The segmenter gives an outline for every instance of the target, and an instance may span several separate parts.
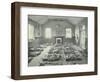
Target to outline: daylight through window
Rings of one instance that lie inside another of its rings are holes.
[[[51,28],[46,28],[45,31],[45,38],[51,38]]]
[[[66,38],[71,38],[72,36],[71,28],[66,28]]]
[[[29,24],[28,31],[29,35],[27,36],[29,36],[29,40],[35,39],[34,38],[34,26],[31,24]]]

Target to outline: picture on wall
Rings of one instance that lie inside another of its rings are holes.
[[[83,64],[87,64],[88,62],[88,52],[87,48],[88,48],[87,42],[88,38],[88,22],[87,17],[79,17],[61,16],[57,16],[39,15],[28,15],[28,66],[41,66],[64,65],[70,65]]]
[[[68,5],[54,4],[48,4],[21,2],[15,2],[11,4],[11,78],[16,80],[29,79],[47,78],[62,77],[76,76],[93,75],[97,75],[97,58],[98,60],[97,53],[97,36],[98,38],[97,31],[98,33],[97,24],[97,7],[87,6]]]

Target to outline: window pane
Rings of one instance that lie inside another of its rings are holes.
[[[76,26],[75,31],[75,38],[77,44],[79,41],[79,28],[80,27]]]
[[[51,28],[46,28],[45,31],[45,38],[51,38]]]
[[[85,25],[82,26],[81,37],[81,46],[84,50],[85,49],[85,45],[86,35],[85,29]]]
[[[28,30],[28,38],[29,40],[34,39],[34,26],[30,24],[29,23]]]
[[[72,33],[70,28],[67,28],[66,31],[66,38],[72,38]]]

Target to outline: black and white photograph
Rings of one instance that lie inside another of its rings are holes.
[[[97,7],[91,6],[71,5],[55,4],[35,3],[19,2],[15,2],[13,3],[12,4],[12,24],[11,28],[12,43],[11,66],[11,74],[12,78],[17,80],[28,79],[50,78],[59,77],[79,76],[90,75],[97,75],[97,58],[98,60],[97,51],[97,35],[98,30],[97,25]]]
[[[87,17],[69,16],[61,16],[43,15],[28,15],[28,66],[48,66],[65,65],[80,65],[87,64],[88,62],[88,19]]]

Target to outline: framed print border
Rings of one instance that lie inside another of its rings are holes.
[[[92,75],[96,75],[97,73],[97,44],[98,46],[97,41],[97,36],[98,38],[97,31],[98,31],[97,28],[97,7],[85,6],[68,5],[52,4],[35,3],[20,2],[15,2],[11,4],[11,78],[16,80],[29,79],[45,78],[63,77],[76,76]],[[92,72],[85,72],[65,73],[49,74],[33,75],[20,75],[20,54],[21,56],[20,51],[20,44],[21,46],[20,39],[21,38],[20,35],[21,35],[20,26],[21,25],[20,22],[20,16],[21,18],[20,12],[20,8],[23,7],[33,7],[44,8],[48,8],[63,9],[68,9],[81,10],[85,10],[92,11],[90,10],[94,11],[94,16],[95,14],[94,19],[94,71]]]

